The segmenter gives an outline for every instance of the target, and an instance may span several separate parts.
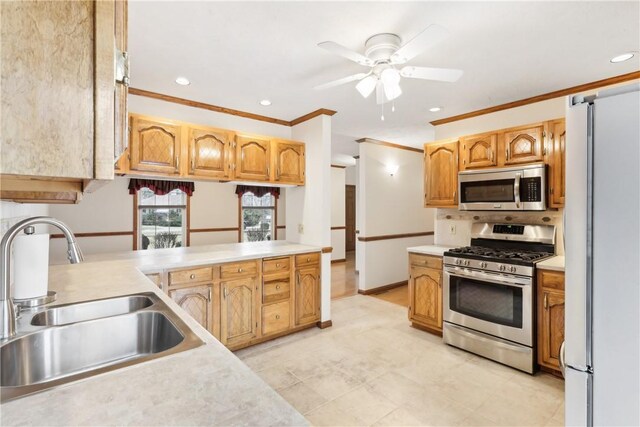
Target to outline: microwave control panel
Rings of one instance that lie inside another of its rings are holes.
[[[540,202],[542,197],[541,190],[542,185],[540,177],[533,177],[529,178],[521,178],[520,183],[520,198],[522,202]]]

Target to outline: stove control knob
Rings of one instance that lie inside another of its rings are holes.
[[[480,265],[481,268],[485,268],[487,267],[487,263],[485,262],[481,262]]]
[[[460,265],[462,261],[463,260],[457,259],[456,258],[455,263],[456,265]]]
[[[503,272],[504,271],[506,270],[506,266],[504,265],[500,265],[499,267],[499,271]]]
[[[510,269],[511,272],[515,273],[517,271],[517,267],[515,266],[511,266]]]
[[[464,263],[465,266],[469,266],[470,263],[469,260],[465,260]]]

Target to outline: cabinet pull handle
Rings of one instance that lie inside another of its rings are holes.
[[[269,178],[270,176],[270,168],[268,165],[267,168],[266,173]]]
[[[195,274],[191,274],[190,277],[190,279],[193,279],[191,280],[195,279],[196,275]]]
[[[297,286],[300,286],[300,272],[296,272],[296,282]]]
[[[209,286],[208,293],[208,301],[210,302],[212,299],[212,291],[210,287]]]
[[[193,158],[191,161],[191,170],[194,171],[195,169],[195,161]]]
[[[223,290],[223,296],[225,300],[227,297],[228,292],[226,287],[224,287]]]
[[[548,301],[547,294],[545,294],[544,297],[544,303],[543,303],[545,311],[546,310],[548,310]]]

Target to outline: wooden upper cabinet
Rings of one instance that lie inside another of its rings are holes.
[[[458,168],[458,140],[429,144],[425,144],[425,206],[437,207],[452,206],[457,206]]]
[[[181,126],[171,122],[149,119],[142,116],[132,115],[130,119],[131,123],[130,158],[130,169],[134,171],[149,172],[157,172],[163,174],[179,174],[179,157],[181,142]]]
[[[549,203],[551,207],[563,207],[565,202],[565,152],[566,132],[564,119],[560,119],[549,122],[548,158],[549,168]]]
[[[221,335],[222,343],[230,347],[236,346],[247,342],[256,337],[258,318],[256,310],[257,306],[257,290],[255,277],[249,277],[240,279],[227,281],[221,283],[222,300],[221,315]]]
[[[320,271],[318,267],[305,267],[297,270],[296,273],[295,310],[295,325],[297,326],[315,322],[320,320]]]
[[[538,346],[538,363],[548,368],[559,370],[559,361],[560,349],[564,339],[565,302],[564,285],[564,273],[554,271],[538,270],[537,275],[537,302],[538,308],[537,312]]]
[[[169,296],[195,320],[206,329],[211,331],[213,326],[213,320],[212,285],[203,285],[177,289],[173,289],[169,290]]]
[[[90,191],[114,178],[114,161],[122,149],[122,121],[126,122],[126,90],[116,83],[115,65],[116,47],[126,47],[126,22],[126,2],[78,0],[74,1],[32,1],[0,2],[1,75],[0,96],[2,148],[0,159],[0,198],[6,200],[66,203],[77,202],[84,191]]]
[[[544,160],[543,151],[544,125],[516,128],[505,131],[502,135],[502,141],[504,148],[504,165],[512,165],[530,163]]]
[[[279,140],[273,140],[275,176],[275,181],[282,183],[300,184],[304,183],[305,175],[305,145],[301,143]]]
[[[188,129],[188,152],[189,160],[188,167],[189,175],[223,179],[230,179],[231,163],[233,158],[232,149],[233,134],[229,131],[218,129],[190,126]]]
[[[412,266],[411,273],[409,290],[410,294],[410,303],[409,318],[413,321],[437,330],[442,330],[442,275],[441,270]]]
[[[267,138],[254,136],[240,135],[236,135],[235,150],[235,178],[238,179],[258,181],[269,181],[271,177],[270,163],[271,161],[271,141]]]
[[[497,165],[497,134],[493,134],[465,137],[460,140],[460,170],[477,168],[492,167]]]

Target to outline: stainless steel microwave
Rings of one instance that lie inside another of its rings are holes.
[[[470,211],[494,211],[498,210],[511,211],[544,211],[546,207],[546,168],[543,162],[529,165],[505,168],[478,170],[470,170],[459,172],[458,181],[459,209]]]

